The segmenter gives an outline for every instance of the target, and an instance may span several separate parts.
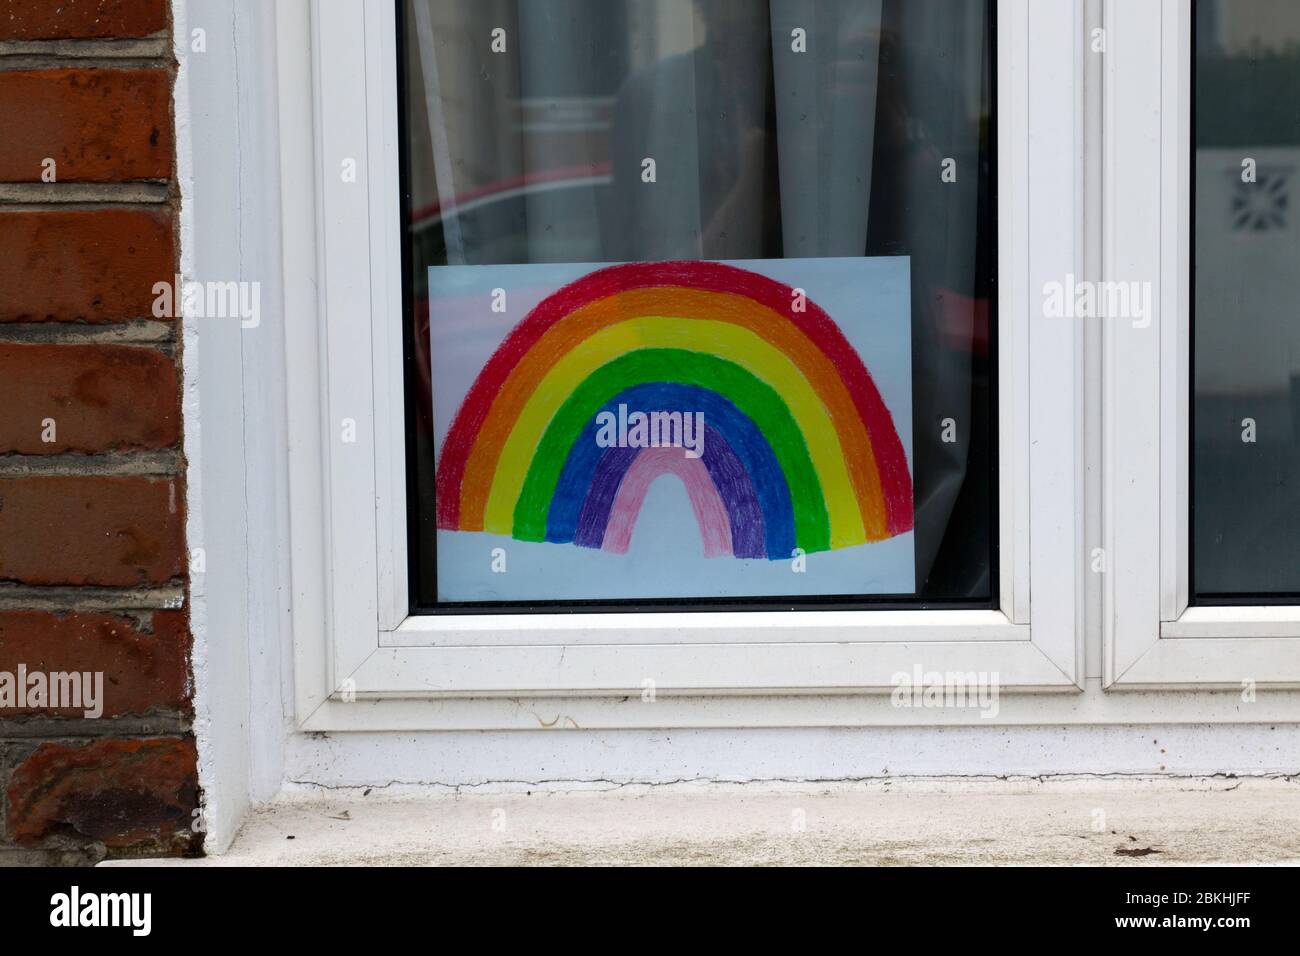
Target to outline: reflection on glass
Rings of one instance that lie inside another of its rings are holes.
[[[1300,186],[1300,5],[1288,0],[1200,0],[1196,5],[1194,144],[1195,148],[1193,528],[1193,587],[1199,597],[1300,593],[1300,222],[1296,191]]]
[[[992,306],[994,263],[991,136],[992,70],[991,3],[956,0],[404,0],[403,88],[413,319],[411,371],[418,410],[412,470],[418,498],[414,587],[418,607],[435,604],[427,270],[429,265],[901,255],[912,257],[914,473],[918,598],[989,603],[993,598]],[[654,159],[657,190],[642,188],[646,159]],[[955,160],[956,182],[941,182],[943,162]],[[488,43],[497,29],[505,52],[492,52]]]

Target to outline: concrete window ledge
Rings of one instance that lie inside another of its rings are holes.
[[[1300,864],[1300,830],[1289,823],[1300,817],[1300,777],[1082,777],[1041,779],[897,779],[842,783],[684,783],[654,786],[495,787],[444,791],[398,786],[285,792],[273,803],[251,812],[229,852],[218,857],[164,863],[173,866],[431,865],[850,864],[881,865],[1047,864],[1051,865]],[[107,865],[157,865],[159,861],[121,861]]]

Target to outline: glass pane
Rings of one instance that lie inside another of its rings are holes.
[[[1300,5],[1286,0],[1199,0],[1195,17],[1194,117],[1193,492],[1192,584],[1196,597],[1211,600],[1300,594],[1300,223],[1295,191],[1300,180]]]
[[[461,0],[404,0],[402,10],[402,124],[407,267],[412,609],[606,603],[992,606],[996,570],[993,333],[995,263],[992,4],[967,0]]]

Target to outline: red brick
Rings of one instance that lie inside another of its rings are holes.
[[[154,349],[126,346],[27,345],[0,343],[0,382],[4,382],[5,400],[0,406],[0,453],[49,454],[71,451],[100,452],[121,449],[155,449],[173,446],[179,439],[179,398],[176,369],[172,358]],[[53,419],[55,441],[46,443],[43,437],[45,419]]]
[[[67,477],[60,476],[0,479],[0,578],[36,585],[92,585],[123,586],[164,583],[183,575],[183,513],[184,489],[179,479],[132,477]]]
[[[170,114],[171,79],[164,70],[57,69],[53,70],[0,72],[0,182],[42,182],[45,159],[54,159],[56,182],[113,182],[166,179],[171,176],[173,148]]]
[[[189,636],[184,611],[154,611],[151,634],[140,629],[130,618],[106,614],[70,614],[63,616],[41,611],[0,612],[0,671],[16,675],[20,664],[26,665],[27,672],[99,672],[103,674],[102,717],[147,714],[156,709],[187,710]],[[22,710],[0,711],[0,718],[32,715],[82,717],[86,708],[26,708]]]
[[[167,25],[166,0],[0,0],[0,40],[30,40],[104,38],[143,38],[164,30]]]
[[[80,320],[102,322],[152,317],[154,283],[173,281],[175,266],[174,238],[170,212],[160,209],[109,209],[0,212],[0,321]]]
[[[199,795],[196,752],[192,740],[159,738],[139,740],[103,739],[83,744],[43,742],[13,770],[7,792],[8,837],[21,846],[34,846],[50,836],[72,836],[99,841],[111,849],[181,851],[197,846],[199,838],[192,830]]]

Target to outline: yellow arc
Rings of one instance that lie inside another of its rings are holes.
[[[562,357],[546,374],[523,409],[501,451],[485,512],[485,531],[510,535],[514,511],[534,454],[550,421],[576,388],[597,368],[636,349],[673,348],[708,352],[744,368],[774,389],[782,397],[799,427],[822,486],[830,523],[832,548],[863,544],[867,535],[834,423],[809,381],[789,358],[755,333],[729,322],[647,315],[621,322],[596,332]]]

